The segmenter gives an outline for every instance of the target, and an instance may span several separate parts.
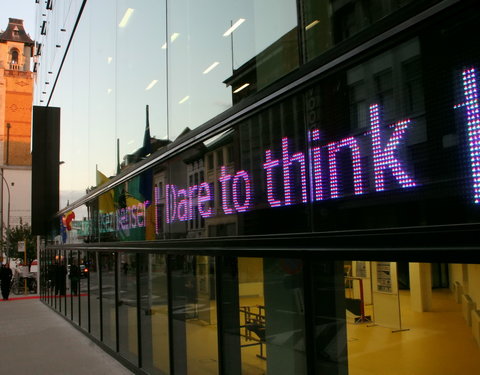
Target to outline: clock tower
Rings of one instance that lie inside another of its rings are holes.
[[[24,223],[31,223],[31,157],[30,148],[34,74],[30,69],[34,46],[34,42],[26,32],[21,19],[10,18],[5,31],[0,30],[0,185],[0,228],[19,225],[20,220]]]

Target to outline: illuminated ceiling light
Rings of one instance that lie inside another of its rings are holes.
[[[114,57],[109,57],[111,56],[107,57],[107,63],[110,64],[112,62],[113,58]]]
[[[212,70],[217,66],[219,65],[219,62],[215,62],[211,64],[208,68],[203,71],[203,74],[207,74],[208,73]]]
[[[308,30],[315,26],[319,23],[321,22],[319,20],[315,20],[313,21],[305,27],[305,30]]]
[[[170,39],[172,43],[181,35],[178,33],[173,33],[170,38]]]
[[[241,18],[235,22],[223,35],[224,37],[228,36],[236,29],[246,20],[242,18]]]
[[[163,49],[167,49],[167,43],[165,42],[162,46],[161,48]]]
[[[235,90],[234,89],[233,93],[237,93],[244,89],[250,85],[249,83],[245,83],[245,84],[241,86]]]
[[[128,22],[134,11],[134,9],[130,8],[128,8],[125,12],[124,16],[123,17],[118,26],[119,28],[123,28],[127,26]]]
[[[110,94],[112,91],[112,89],[110,88],[107,89],[107,94]]]
[[[180,103],[178,104],[183,104],[185,102],[189,99],[189,96],[188,95],[186,96],[178,102]]]
[[[145,90],[149,90],[154,86],[155,86],[158,81],[159,80],[152,80],[149,85],[145,88]]]

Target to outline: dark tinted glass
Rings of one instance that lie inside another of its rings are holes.
[[[102,318],[103,342],[111,348],[115,350],[117,349],[116,327],[117,314],[116,309],[116,276],[117,266],[115,253],[100,253],[100,265],[102,281],[102,288],[101,292],[102,298]]]

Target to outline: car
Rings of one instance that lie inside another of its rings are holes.
[[[80,267],[80,277],[82,278],[86,278],[88,275],[89,270],[88,269],[84,264],[81,264]]]

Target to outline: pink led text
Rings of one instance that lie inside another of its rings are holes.
[[[473,181],[473,199],[476,204],[480,204],[480,110],[477,80],[477,72],[475,68],[470,68],[462,71],[462,80],[463,94],[465,101],[454,106],[455,109],[462,108],[466,108],[466,113],[469,157],[470,161],[471,177]]]
[[[172,184],[165,185],[165,201],[166,209],[165,213],[166,219],[166,223],[171,223],[177,221],[186,221],[193,220],[194,210],[198,210],[199,214],[204,218],[212,217],[213,213],[213,209],[207,204],[213,200],[213,190],[207,181],[184,189]],[[157,191],[155,197],[157,206],[160,202],[156,200],[159,199],[159,195]]]
[[[339,183],[341,171],[339,169],[337,160],[339,152],[347,150],[351,156],[352,177],[355,196],[365,193],[364,180],[364,167],[360,158],[369,154],[373,165],[374,190],[378,192],[385,190],[385,174],[387,170],[400,188],[411,188],[417,185],[397,153],[399,145],[404,141],[406,132],[411,123],[408,119],[392,124],[393,132],[388,136],[381,123],[378,104],[373,104],[370,108],[370,129],[369,133],[371,149],[367,150],[361,150],[359,140],[352,136],[321,146],[321,134],[319,130],[315,129],[309,132],[308,142],[309,148],[309,164],[304,152],[291,153],[291,141],[286,137],[282,139],[281,155],[274,156],[272,150],[266,150],[264,168],[266,177],[267,199],[271,207],[287,206],[297,203],[305,203],[309,201],[318,201],[331,198],[339,198],[342,194]],[[329,181],[329,189],[325,189],[325,181]],[[310,184],[306,183],[309,177]]]

